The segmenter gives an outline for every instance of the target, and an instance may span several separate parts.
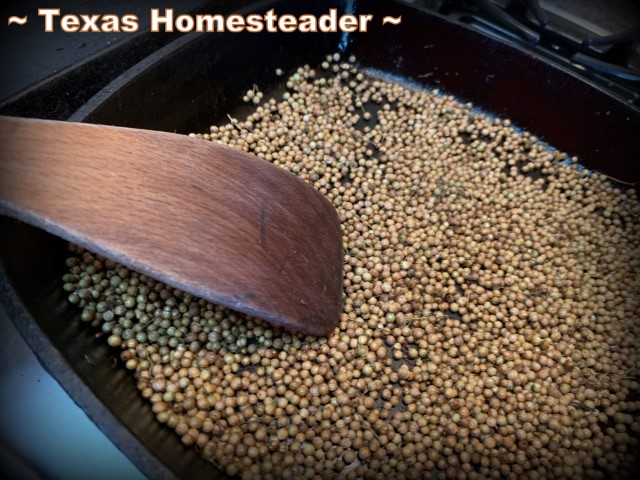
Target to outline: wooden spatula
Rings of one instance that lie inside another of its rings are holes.
[[[333,206],[317,191],[292,174],[250,154],[207,141],[169,133],[88,124],[0,117],[0,213],[24,221],[164,282],[211,301],[297,331],[318,335],[328,334],[337,324],[341,308],[342,282],[342,246],[339,219]]]

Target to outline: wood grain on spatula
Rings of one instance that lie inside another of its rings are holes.
[[[201,139],[160,132],[88,124],[0,117],[0,213],[15,217],[157,279],[211,301],[297,331],[319,335],[328,334],[337,324],[342,306],[342,246],[339,219],[333,206],[317,191],[292,174],[250,154]]]

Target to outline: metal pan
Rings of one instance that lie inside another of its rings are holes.
[[[378,0],[355,3],[355,10],[375,15],[368,32],[354,35],[286,33],[188,34],[163,47],[116,79],[71,116],[72,120],[179,132],[204,131],[213,123],[225,121],[227,114],[242,116],[241,95],[256,82],[264,92],[276,92],[283,87],[274,69],[281,68],[286,72],[303,63],[319,64],[325,54],[340,50],[355,54],[362,66],[445,91],[497,115],[508,118],[554,146],[579,157],[588,166],[625,181],[639,181],[640,144],[635,138],[640,130],[640,111],[570,73],[509,45],[491,39],[445,19],[404,4]],[[119,364],[118,355],[80,323],[79,312],[67,303],[61,287],[66,251],[64,242],[41,231],[5,218],[0,219],[0,297],[8,314],[48,370],[114,443],[150,478],[224,478],[214,466],[202,460],[193,449],[184,447],[176,434],[156,422],[149,404],[139,395],[134,380]],[[294,0],[279,2],[260,2],[247,10],[322,14],[334,6],[343,14],[353,2],[300,2]],[[403,16],[401,26],[381,25],[383,15]]]

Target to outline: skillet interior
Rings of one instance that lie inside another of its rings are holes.
[[[73,114],[71,120],[181,132],[205,132],[211,124],[225,121],[227,113],[241,118],[247,107],[242,107],[241,94],[257,82],[267,97],[282,91],[282,78],[274,74],[277,66],[287,73],[300,64],[318,64],[325,54],[344,48],[357,56],[359,64],[448,92],[498,115],[508,117],[556,147],[580,156],[585,164],[622,180],[637,181],[640,177],[635,161],[640,157],[640,145],[632,140],[640,129],[640,112],[567,73],[515,48],[489,39],[462,26],[402,4],[371,0],[355,6],[378,20],[387,14],[402,15],[401,28],[373,23],[369,32],[348,37],[337,34],[189,34],[169,44],[122,75]],[[21,223],[0,217],[0,292],[5,309],[44,365],[106,434],[149,478],[200,478],[221,476],[214,466],[203,461],[192,449],[183,447],[176,435],[155,421],[148,403],[140,397],[133,378],[122,369],[116,354],[79,323],[79,312],[65,301],[61,279],[64,270],[65,242]],[[332,6],[321,0],[313,4],[316,11],[310,12],[308,2],[278,2],[275,12],[323,14]],[[260,12],[273,7],[269,2],[260,2]]]

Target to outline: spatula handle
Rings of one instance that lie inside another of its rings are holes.
[[[339,220],[333,206],[311,187],[284,170],[246,153],[217,144],[181,135],[125,128],[63,122],[0,117],[0,212],[36,226],[153,277],[207,299],[306,333],[326,334],[336,326],[341,306],[342,264]]]

